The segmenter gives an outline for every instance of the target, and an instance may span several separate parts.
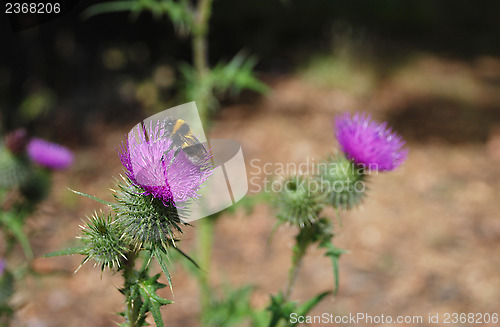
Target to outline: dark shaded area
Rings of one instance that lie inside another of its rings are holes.
[[[233,1],[215,1],[212,31],[213,50],[222,52],[235,51],[241,48],[250,48],[253,53],[257,53],[265,63],[278,61],[275,57],[294,58],[292,49],[307,48],[309,53],[329,47],[332,39],[332,26],[337,22],[345,22],[366,30],[370,37],[394,41],[396,47],[416,47],[462,57],[473,56],[484,53],[498,54],[500,49],[499,39],[500,25],[497,14],[500,9],[500,2],[492,0],[483,1],[480,5],[464,0],[460,1],[446,0],[415,0],[403,1],[391,0],[371,1],[367,0],[339,1],[322,0],[318,1],[272,1],[260,0],[252,1],[237,0]]]
[[[67,14],[75,7],[79,0],[60,0],[56,2],[39,2],[37,3],[33,2],[17,3],[6,2],[4,6],[6,15],[7,13],[12,31],[16,33],[24,30],[38,26]],[[15,14],[19,12],[23,12],[23,14]]]
[[[447,99],[442,99],[425,98],[421,99],[416,99],[398,109],[394,114],[389,117],[389,124],[403,136],[407,140],[413,142],[444,142],[452,144],[475,143],[485,143],[491,135],[491,130],[500,123],[500,106],[476,107]]]
[[[91,4],[99,1],[79,1],[68,13],[33,28],[16,33],[15,18],[3,19],[0,23],[3,49],[0,53],[0,103],[4,128],[11,129],[21,125],[58,138],[74,138],[73,142],[81,142],[87,139],[89,125],[96,121],[125,123],[143,116],[141,104],[134,101],[124,101],[118,89],[127,78],[139,81],[150,78],[157,64],[166,64],[175,67],[181,62],[192,60],[189,39],[178,37],[168,19],[155,19],[148,13],[143,13],[135,20],[127,13],[106,14],[82,21],[80,13]],[[281,1],[275,0],[219,0],[214,2],[210,39],[210,56],[212,63],[229,58],[242,49],[256,55],[261,60],[257,68],[262,71],[276,73],[290,72],[297,64],[316,52],[330,49],[335,39],[331,28],[340,22],[363,32],[377,49],[377,55],[384,58],[413,49],[433,51],[455,57],[468,58],[483,54],[497,55],[500,51],[500,21],[498,17],[500,2],[489,0],[476,4],[469,1],[395,0],[370,1],[366,0],[341,1],[321,0],[316,1],[300,0]],[[46,113],[33,120],[19,114],[19,107],[29,94],[45,89],[51,90],[55,97],[54,103]],[[114,70],[103,66],[102,53],[112,46],[126,51],[127,62]],[[420,104],[415,102],[402,116],[402,122],[425,116],[418,108]],[[167,90],[161,95],[168,98],[175,95],[175,89]]]
[[[173,63],[173,58],[188,58],[190,49],[176,35],[170,23],[166,20],[154,21],[149,14],[144,14],[134,21],[125,13],[102,15],[83,21],[80,14],[90,4],[79,2],[77,6],[66,15],[42,24],[37,28],[32,28],[16,33],[12,31],[8,21],[1,21],[0,28],[6,51],[0,53],[0,65],[3,82],[0,86],[0,101],[2,112],[2,122],[7,130],[21,125],[26,126],[31,131],[51,133],[52,137],[65,138],[71,133],[75,142],[84,142],[88,137],[88,127],[97,121],[101,121],[119,124],[135,120],[142,116],[139,104],[132,102],[125,102],[120,99],[118,87],[123,76],[130,76],[137,80],[151,76],[151,69],[155,63],[162,62]],[[44,89],[50,90],[56,97],[56,105],[47,112],[33,120],[25,117],[19,113],[22,102],[31,94]],[[127,49],[131,52],[129,56],[137,59],[127,61],[126,65],[116,70],[106,69],[102,61],[102,52],[111,47],[119,47]],[[51,130],[47,131],[49,125]]]

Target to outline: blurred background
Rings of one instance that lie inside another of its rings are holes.
[[[500,46],[500,2],[491,0],[481,2],[441,0],[318,1],[296,0],[216,0],[213,6],[209,37],[209,61],[213,65],[222,60],[229,60],[241,50],[257,57],[256,73],[271,89],[265,96],[246,90],[239,97],[220,97],[220,107],[214,114],[209,136],[236,140],[242,144],[246,160],[259,159],[263,163],[298,163],[325,157],[337,148],[330,120],[340,112],[366,111],[379,120],[385,120],[408,141],[409,159],[398,171],[370,179],[370,194],[362,207],[343,216],[343,223],[337,230],[336,246],[350,250],[340,261],[340,290],[336,298],[323,301],[313,313],[347,314],[360,312],[389,315],[441,313],[497,313],[500,303],[500,204]],[[65,15],[28,29],[31,23],[1,14],[0,103],[2,133],[21,127],[71,148],[76,156],[72,169],[55,174],[50,198],[40,206],[28,227],[36,257],[70,244],[86,216],[91,214],[98,204],[68,191],[67,187],[110,200],[109,189],[122,171],[116,150],[130,128],[146,117],[179,104],[179,65],[192,60],[189,40],[180,36],[170,21],[144,12],[135,18],[128,13],[110,13],[83,20],[81,12],[96,1],[80,1]],[[121,309],[120,278],[86,265],[73,275],[82,258],[35,259],[35,267],[44,277],[30,279],[15,298],[23,306],[17,313],[16,326],[108,326],[118,319],[113,314]],[[251,302],[259,308],[268,304],[268,294],[283,289],[295,230],[283,225],[268,246],[267,240],[275,222],[271,208],[259,203],[250,214],[242,209],[223,215],[216,224],[212,284],[221,289],[227,284],[256,286]],[[199,300],[195,282],[181,265],[172,272],[176,303],[163,311],[168,326],[198,326]],[[333,287],[330,264],[320,251],[310,253],[303,266],[293,298],[301,300]],[[187,251],[195,247],[193,227],[184,234],[181,247]],[[248,174],[259,173],[248,165]]]

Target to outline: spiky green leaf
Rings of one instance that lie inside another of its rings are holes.
[[[23,229],[23,219],[10,210],[6,212],[0,212],[0,225],[6,232],[14,237],[18,241],[21,246],[26,257],[29,260],[33,258],[33,254],[29,240]]]
[[[339,287],[339,259],[341,255],[347,252],[347,251],[336,247],[336,246],[329,241],[325,241],[319,246],[328,250],[325,254],[325,255],[331,259],[334,278],[334,284],[335,286],[333,294],[334,296],[338,293]]]
[[[70,191],[76,194],[81,195],[96,201],[103,204],[110,206],[113,206],[114,204],[108,201],[103,200],[91,195],[81,192],[74,190],[68,188]]]
[[[165,249],[154,248],[153,252],[153,256],[155,257],[159,264],[167,279],[171,292],[173,293],[172,281],[171,276],[169,272],[167,264],[168,258],[168,254]]]
[[[303,316],[307,315],[310,311],[311,310],[328,295],[332,292],[328,291],[319,294],[316,296],[310,299],[298,307],[297,308],[295,312],[296,312],[298,316]],[[299,323],[298,322],[293,324],[290,326],[295,326]]]
[[[166,305],[173,303],[173,301],[165,299],[159,296],[156,292],[160,289],[165,287],[165,285],[158,282],[158,278],[160,277],[160,273],[148,279],[138,282],[138,291],[141,296],[143,301],[143,305],[141,308],[141,312],[145,312],[147,311],[151,312],[155,321],[157,327],[162,327],[164,326],[160,310],[161,306]]]
[[[82,246],[78,246],[80,247],[74,247],[61,250],[48,253],[42,256],[47,258],[49,257],[53,257],[66,255],[83,254],[84,254],[84,247]]]

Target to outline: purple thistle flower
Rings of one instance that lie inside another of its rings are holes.
[[[3,275],[4,272],[6,267],[6,261],[4,259],[0,259],[0,276]]]
[[[176,147],[171,147],[172,141],[170,137],[161,126],[159,121],[154,127],[152,123],[143,131],[139,125],[128,134],[128,140],[119,148],[119,157],[126,170],[126,174],[133,184],[142,188],[145,194],[162,200],[165,205],[184,202],[199,197],[198,192],[203,184],[212,173],[209,153],[199,162],[193,163],[182,150],[176,153]]]
[[[378,171],[389,171],[393,170],[402,164],[406,159],[409,151],[402,146],[406,143],[398,134],[394,132],[388,127],[386,122],[380,123],[372,120],[370,115],[357,113],[352,117],[347,113],[335,119],[336,136],[341,147],[347,158],[352,160],[357,164],[371,166],[375,165]]]
[[[57,170],[66,168],[70,166],[73,162],[73,156],[72,152],[68,149],[60,145],[46,141],[42,139],[38,138],[32,138],[28,144],[27,148],[27,152],[30,159],[41,166],[48,168]]]
[[[24,128],[20,128],[6,135],[5,140],[5,144],[6,146],[13,154],[18,155],[22,154],[25,150],[27,144],[29,140],[26,130]]]

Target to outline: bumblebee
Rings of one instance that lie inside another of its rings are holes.
[[[172,160],[179,154],[181,150],[185,153],[188,158],[192,163],[197,164],[202,163],[207,156],[207,150],[203,143],[199,141],[197,137],[196,137],[188,124],[184,120],[168,117],[163,123],[163,128],[167,136],[171,138],[172,142],[169,148],[166,152],[167,153],[175,148],[175,152]]]

